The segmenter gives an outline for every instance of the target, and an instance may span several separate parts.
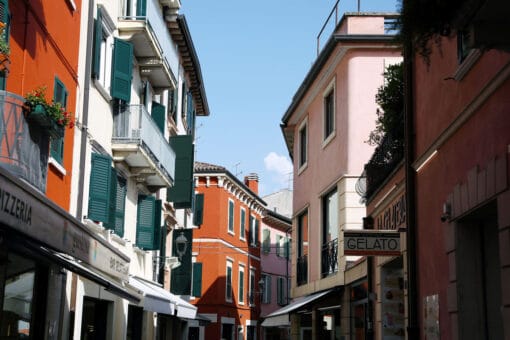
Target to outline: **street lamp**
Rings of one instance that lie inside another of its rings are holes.
[[[182,260],[182,256],[186,253],[188,242],[187,238],[186,237],[183,232],[180,232],[180,235],[175,239],[176,251],[177,254],[179,258],[179,260]]]

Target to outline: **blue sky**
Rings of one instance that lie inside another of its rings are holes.
[[[292,188],[292,166],[280,127],[281,119],[316,57],[317,36],[337,0],[261,0],[257,1],[239,0],[182,0],[181,14],[185,15],[200,63],[211,115],[197,119],[196,144],[196,160],[223,166],[242,180],[248,173],[257,173],[259,177],[259,195],[264,196],[284,188]],[[361,0],[360,11],[395,11],[397,2],[393,0]],[[342,0],[339,6],[339,19],[344,11],[356,11],[358,0]],[[325,42],[331,32],[332,25],[328,25],[320,42]]]

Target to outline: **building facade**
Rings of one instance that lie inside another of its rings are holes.
[[[409,223],[416,243],[415,254],[417,276],[415,305],[416,319],[414,324],[422,339],[433,337],[448,339],[505,339],[510,336],[509,287],[510,244],[509,239],[510,217],[508,207],[510,201],[508,155],[510,142],[508,108],[509,74],[508,34],[497,29],[509,12],[507,5],[497,1],[466,2],[447,12],[443,23],[451,27],[449,38],[440,37],[441,46],[430,42],[431,50],[427,60],[418,54],[409,54],[408,70],[412,77],[407,79],[412,103],[407,110],[412,126],[407,127],[409,133],[416,135],[411,140],[409,163],[410,185],[406,190],[413,193],[414,210]]]
[[[261,270],[260,232],[265,203],[258,196],[258,176],[254,174],[245,177],[244,183],[239,180],[223,167],[195,161],[195,190],[204,196],[204,212],[202,228],[193,230],[193,243],[192,254],[194,263],[202,263],[201,296],[191,300],[201,315],[209,320],[209,324],[200,330],[199,339],[245,339],[250,340],[259,339],[260,331],[259,321],[263,292],[260,288]]]
[[[282,129],[289,152],[294,161],[294,165],[291,304],[270,315],[275,321],[290,322],[292,339],[310,338],[317,339],[323,336],[342,336],[361,339],[368,330],[364,316],[357,322],[353,316],[355,309],[350,300],[359,285],[363,286],[366,281],[366,260],[344,254],[343,230],[362,229],[362,220],[365,215],[365,208],[355,190],[356,183],[373,150],[365,141],[374,127],[377,107],[374,99],[378,88],[383,82],[383,73],[386,66],[401,60],[399,48],[391,42],[392,36],[385,29],[385,20],[396,16],[388,14],[346,13],[337,25],[333,34],[318,56],[282,119]]]

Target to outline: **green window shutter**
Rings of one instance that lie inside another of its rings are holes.
[[[111,179],[111,157],[95,153],[92,154],[89,195],[88,212],[88,218],[94,221],[100,221],[98,222],[108,223],[111,200],[110,201]]]
[[[65,108],[67,104],[68,93],[63,83],[57,78],[55,78],[54,83],[54,88],[53,101],[61,104]],[[58,163],[62,164],[63,162],[64,140],[63,136],[62,138],[51,139],[50,146],[50,153],[51,157],[55,159]]]
[[[193,224],[196,226],[201,226],[203,222],[204,204],[204,195],[205,194],[201,193],[195,195],[195,201],[193,219]]]
[[[197,262],[192,264],[192,293],[191,295],[195,297],[201,297],[202,283],[202,263],[197,263]]]
[[[125,236],[124,235],[124,227],[125,207],[125,203],[127,188],[127,180],[117,175],[116,171],[112,169],[114,173],[115,177],[116,184],[116,188],[114,197],[115,201],[114,222],[113,227],[114,233],[121,237]]]
[[[179,135],[170,137],[170,144],[176,155],[175,166],[175,173],[174,186],[169,188],[169,194],[170,202],[174,202],[174,206],[177,208],[191,208],[193,192],[193,173],[194,151],[192,136],[188,135]]]
[[[182,232],[188,241],[188,244],[185,252],[180,260],[181,265],[173,270],[172,268],[171,277],[171,286],[170,290],[173,294],[180,295],[190,295],[191,291],[192,255],[192,229],[182,229],[173,231],[172,246],[172,256],[178,257],[176,249],[176,239]]]
[[[164,135],[165,125],[166,107],[156,102],[152,102],[151,115],[152,118],[163,135]]]
[[[131,89],[132,67],[133,55],[133,47],[131,43],[115,38],[114,42],[114,46],[112,66],[111,92],[111,96],[129,103],[130,99]]]
[[[238,295],[238,301],[242,303],[244,302],[244,271],[239,271],[239,278],[238,287],[239,290]]]
[[[270,230],[268,229],[264,229],[263,232],[263,250],[265,253],[269,253],[270,251]]]
[[[137,0],[136,16],[138,17],[142,17],[146,16],[146,0]]]
[[[94,36],[92,64],[92,77],[98,79],[100,74],[100,69],[101,47],[103,37],[102,20],[101,11],[98,7],[97,13],[97,17],[94,21]]]
[[[142,249],[147,250],[154,250],[155,232],[154,219],[155,221],[155,198],[152,196],[139,195],[138,198],[137,215],[136,238],[136,246]]]
[[[110,168],[110,184],[111,184],[109,192],[109,196],[110,204],[108,214],[108,222],[104,224],[105,228],[115,231],[116,208],[117,202],[117,174],[114,168]]]
[[[162,200],[155,200],[154,224],[154,235],[153,250],[158,250],[160,249],[161,239],[162,213]]]
[[[246,226],[245,228],[246,222],[246,214],[245,210],[241,210],[240,215],[240,238],[245,238],[246,232]]]
[[[254,220],[253,216],[250,215],[249,220],[249,229],[248,236],[249,234],[248,241],[248,242],[250,245],[253,244],[254,240],[253,236]]]

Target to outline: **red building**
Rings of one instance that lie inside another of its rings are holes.
[[[202,264],[202,277],[201,296],[190,301],[198,307],[198,312],[211,322],[201,332],[200,339],[257,339],[260,332],[259,318],[262,293],[259,283],[261,279],[260,226],[265,203],[258,196],[258,177],[254,173],[244,178],[244,184],[223,167],[195,161],[195,190],[204,195],[204,206],[203,223],[200,229],[193,230],[193,246],[192,250],[193,262]],[[194,283],[199,278],[193,278]]]
[[[410,326],[425,339],[510,339],[510,191],[508,187],[510,139],[510,55],[507,51],[510,44],[510,36],[504,23],[510,12],[509,5],[501,1],[464,1],[462,6],[445,6],[436,26],[423,31],[420,22],[434,19],[433,4],[413,12],[411,7],[404,11],[407,32],[413,32],[414,51],[426,53],[407,55],[407,70],[408,136],[416,136],[408,140],[408,191],[411,205],[408,211],[408,239],[415,257],[410,257]],[[427,41],[431,53],[419,48],[423,38]],[[430,32],[437,33],[431,39]]]

